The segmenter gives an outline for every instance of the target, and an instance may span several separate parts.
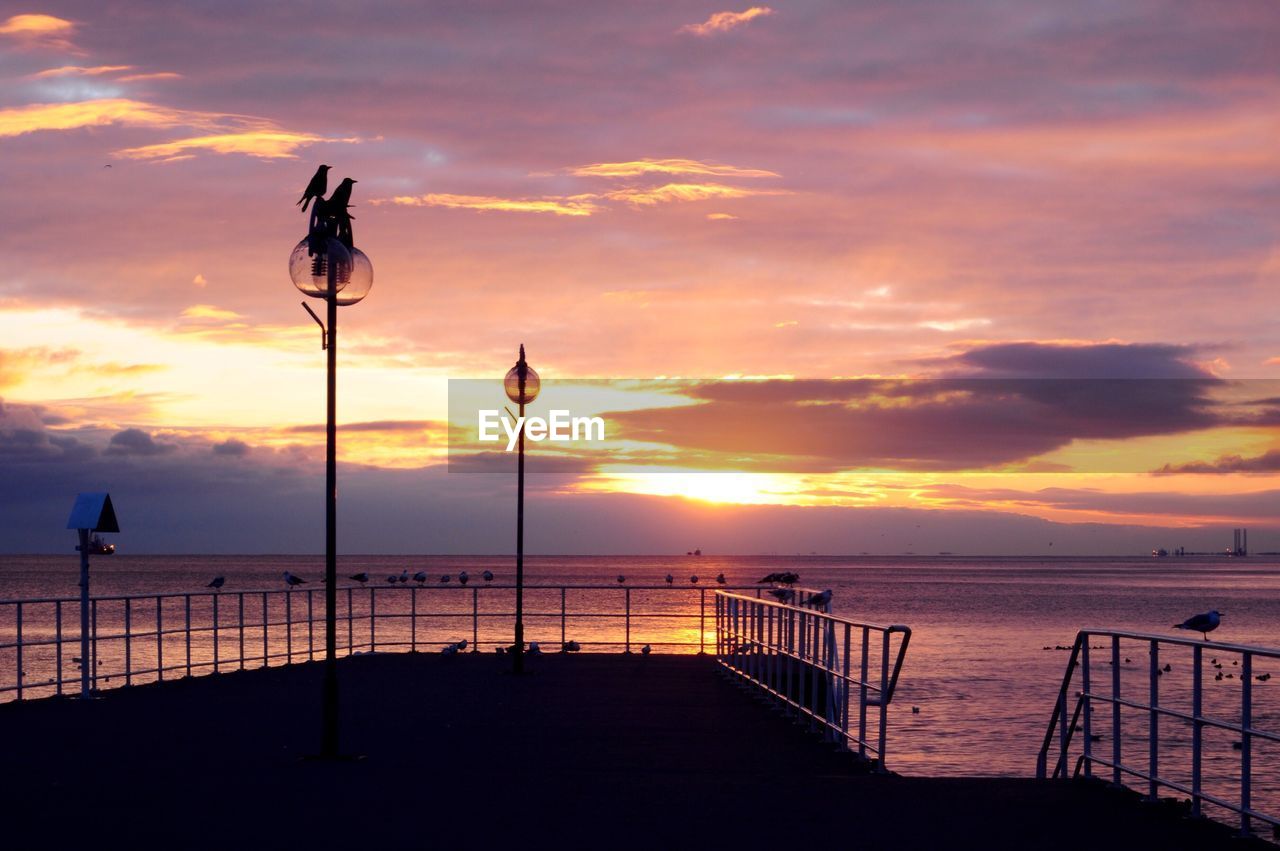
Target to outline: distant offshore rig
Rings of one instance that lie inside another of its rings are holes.
[[[1204,553],[1193,552],[1189,553],[1184,547],[1177,547],[1171,552],[1165,548],[1153,549],[1151,553],[1153,557],[1161,558],[1170,556],[1203,555],[1219,555],[1223,554],[1229,557],[1248,557],[1248,528],[1234,528],[1233,533],[1233,545],[1221,553],[1216,552]]]

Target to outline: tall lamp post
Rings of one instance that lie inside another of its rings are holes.
[[[336,573],[336,398],[337,307],[357,304],[369,294],[373,280],[372,264],[367,256],[354,246],[348,208],[353,180],[345,179],[327,201],[323,197],[327,167],[323,165],[306,192],[314,199],[307,236],[294,248],[289,259],[289,272],[294,285],[307,296],[325,300],[328,320],[323,322],[305,301],[302,305],[321,328],[322,349],[327,350],[327,426],[326,467],[325,668],[322,695],[322,737],[319,758],[338,759],[338,687],[336,663],[337,578]]]
[[[518,361],[507,373],[504,379],[504,389],[508,398],[519,406],[519,421],[517,483],[516,581],[516,602],[513,670],[517,675],[524,672],[523,600],[523,542],[525,431],[523,421],[526,406],[536,398],[540,390],[540,381],[538,375],[526,362],[523,343],[520,347]]]

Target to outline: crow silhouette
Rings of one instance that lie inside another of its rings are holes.
[[[323,197],[327,189],[327,173],[330,167],[322,163],[318,168],[297,204],[301,205],[303,212],[306,212],[310,199]]]
[[[353,184],[358,181],[350,178],[344,178],[330,197],[327,202],[331,215],[339,216],[345,213],[348,206],[350,206],[350,201]]]

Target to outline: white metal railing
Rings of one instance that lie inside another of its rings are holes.
[[[878,768],[884,770],[887,740],[888,712],[911,637],[909,626],[860,623],[805,606],[802,598],[795,606],[725,591],[715,592],[716,660],[726,671],[788,707],[840,747],[854,749],[864,759],[873,752]],[[856,707],[856,719],[849,718],[851,705]]]
[[[89,660],[80,660],[79,598],[0,599],[0,700],[50,696],[79,691],[81,664],[89,665],[91,690],[192,675],[314,660],[324,655],[324,589],[320,586],[309,589],[232,590],[92,597],[89,605]],[[705,652],[708,644],[708,596],[717,587],[763,594],[770,589],[757,586],[717,586],[608,584],[526,585],[526,639],[558,649],[572,638],[580,648],[629,652],[646,643],[659,652]],[[426,585],[394,584],[339,587],[338,592],[338,654],[439,649],[466,639],[470,650],[502,647],[512,642],[509,627],[514,617],[514,584]],[[814,591],[796,588],[796,599],[807,600]]]
[[[1254,740],[1280,742],[1280,732],[1258,728],[1253,699],[1255,676],[1270,679],[1270,673],[1256,674],[1255,659],[1280,660],[1280,649],[1105,629],[1085,629],[1078,632],[1037,761],[1037,777],[1067,778],[1074,734],[1079,728],[1081,747],[1073,775],[1091,777],[1095,766],[1108,769],[1113,783],[1120,785],[1127,778],[1138,778],[1146,786],[1148,799],[1154,800],[1162,787],[1189,796],[1193,815],[1201,816],[1203,803],[1215,805],[1238,815],[1241,833],[1249,834],[1252,819],[1280,826],[1280,813],[1260,811],[1254,804]],[[1211,792],[1206,789],[1205,728],[1229,731],[1241,737],[1232,747],[1239,751],[1239,775],[1232,794]],[[1162,749],[1167,757],[1171,748],[1161,746],[1161,719],[1174,719],[1179,732],[1189,731],[1189,782],[1174,778],[1161,761]],[[1161,701],[1161,681],[1174,679],[1175,668],[1160,654],[1163,647],[1190,651],[1190,668],[1180,658],[1177,671],[1190,677],[1190,708],[1185,710]],[[1146,717],[1146,752],[1134,758],[1126,756],[1122,708]],[[1147,658],[1136,695],[1125,696],[1123,676],[1126,646],[1130,654],[1145,651]],[[1231,694],[1214,694],[1215,709],[1205,710],[1206,676],[1239,687],[1238,705]],[[1110,755],[1095,753],[1094,744],[1101,741],[1095,716],[1099,709],[1110,715]],[[1109,674],[1101,679],[1110,686],[1100,688],[1091,666],[1091,650],[1108,650]],[[1057,736],[1057,758],[1050,774],[1047,762]],[[1073,710],[1067,711],[1077,670],[1079,675]],[[1204,658],[1207,650],[1210,658],[1208,674]],[[1105,643],[1091,646],[1091,642],[1100,639]]]

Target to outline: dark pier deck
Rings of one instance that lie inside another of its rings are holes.
[[[172,848],[298,846],[490,847],[516,839],[526,848],[568,847],[760,847],[777,841],[895,848],[1247,849],[1223,826],[1180,818],[1170,807],[1142,805],[1135,796],[1091,785],[1011,779],[938,779],[867,775],[848,755],[839,755],[717,675],[708,657],[555,655],[531,660],[532,673],[520,679],[505,673],[502,656],[395,654],[342,660],[344,747],[368,758],[354,763],[330,764],[301,760],[318,743],[319,664],[252,671],[107,692],[97,701],[56,700],[0,705],[0,789],[7,847],[64,847],[80,843]]]

